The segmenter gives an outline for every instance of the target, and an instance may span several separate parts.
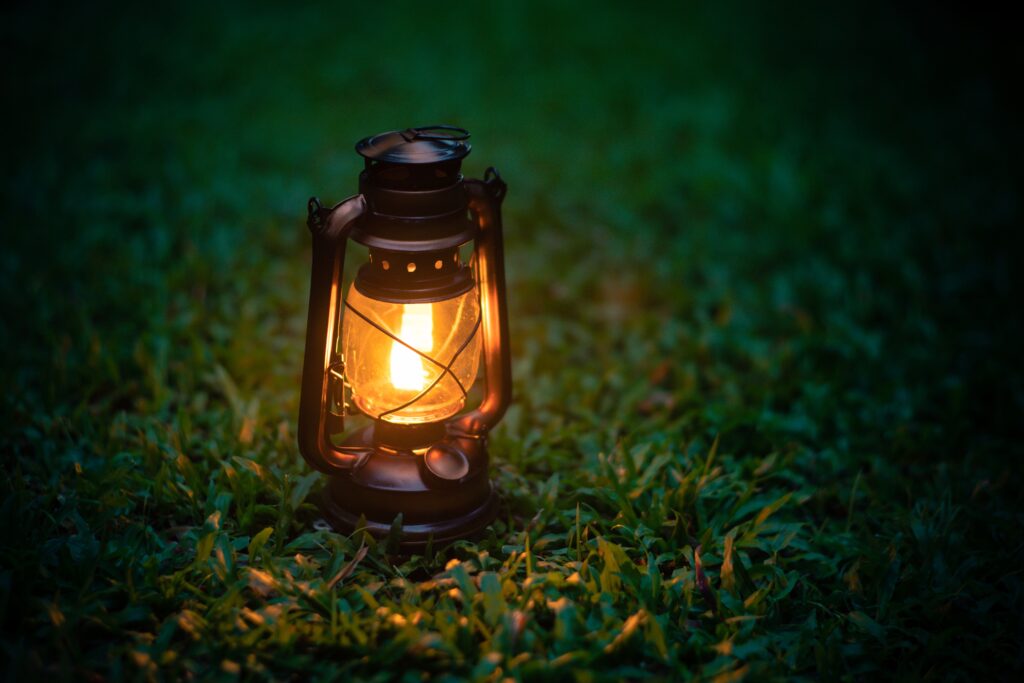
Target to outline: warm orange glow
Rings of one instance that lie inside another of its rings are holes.
[[[396,389],[420,391],[427,387],[429,381],[423,358],[408,347],[398,342],[392,342],[390,357],[390,381]],[[407,304],[403,308],[399,338],[421,352],[429,354],[433,349],[433,319],[431,304]]]
[[[476,377],[480,354],[480,334],[474,335],[475,323],[480,313],[475,290],[438,302],[405,304],[381,301],[366,296],[353,286],[348,295],[349,303],[373,324],[347,309],[343,323],[342,343],[347,379],[352,390],[352,401],[364,414],[391,422],[409,424],[441,420],[457,413],[464,406],[465,398],[459,386],[470,387]],[[448,373],[443,373],[442,368],[414,351],[409,346],[445,365],[455,360]]]

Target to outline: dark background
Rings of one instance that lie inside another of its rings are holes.
[[[505,205],[516,402],[492,443],[506,507],[489,539],[408,566],[427,577],[485,550],[500,560],[544,533],[566,536],[580,502],[597,568],[610,557],[597,534],[701,595],[694,550],[701,542],[719,596],[725,534],[749,515],[743,504],[793,493],[778,517],[798,526],[799,551],[744,550],[755,587],[778,565],[803,577],[795,592],[768,582],[775,602],[748,627],[724,620],[731,602],[647,604],[634,595],[580,601],[581,630],[613,636],[642,603],[668,636],[668,653],[648,644],[626,654],[598,639],[562,640],[538,615],[532,636],[504,652],[508,676],[556,675],[513,662],[517,646],[537,660],[579,650],[572,672],[620,677],[701,675],[971,677],[983,669],[1003,678],[1022,666],[1020,454],[1024,408],[1021,362],[1020,40],[1010,19],[991,6],[782,3],[690,6],[526,2],[489,5],[193,3],[168,6],[17,4],[1,11],[4,136],[0,268],[3,489],[0,594],[9,671],[131,678],[159,666],[172,678],[217,667],[246,651],[209,611],[226,593],[186,571],[213,511],[224,513],[218,542],[239,550],[264,527],[274,527],[273,571],[317,516],[303,496],[316,486],[293,446],[309,262],[304,203],[312,193],[332,202],[353,193],[361,161],[351,147],[362,136],[412,125],[453,122],[473,131],[469,176],[498,165],[510,188]],[[335,645],[308,633],[289,645],[261,645],[251,675],[310,674]],[[721,483],[687,497],[669,475],[644,476],[653,461],[678,472],[709,471],[717,438]],[[478,675],[490,645],[472,636],[437,674]],[[346,644],[347,674],[369,676],[403,664],[372,650]],[[201,643],[170,634],[183,606],[209,619]],[[274,477],[241,485],[225,467],[236,456],[269,468]],[[668,514],[642,533],[625,500]],[[523,577],[501,570],[510,606]],[[382,558],[359,582],[393,576]],[[572,572],[569,561],[552,541],[547,560]],[[344,553],[319,546],[325,567]],[[615,490],[614,479],[637,485],[629,496]],[[725,638],[740,648],[730,654],[712,646]]]

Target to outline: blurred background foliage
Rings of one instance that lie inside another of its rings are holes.
[[[219,3],[22,5],[0,9],[6,103],[0,262],[3,496],[0,512],[1,658],[9,680],[186,678],[535,679],[700,679],[1010,678],[1024,666],[1019,488],[1024,384],[1021,367],[1019,44],[1007,19],[990,10],[849,5],[507,3],[430,7],[409,3]],[[360,162],[351,145],[369,133],[440,121],[473,131],[470,176],[496,164],[511,187],[505,204],[516,403],[491,441],[503,512],[485,539],[407,559],[388,554],[388,543],[333,534],[319,525],[314,493],[323,485],[297,455],[294,430],[308,282],[309,243],[302,219],[309,194],[334,202],[354,192]]]

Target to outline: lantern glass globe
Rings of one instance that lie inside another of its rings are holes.
[[[354,284],[350,287],[343,322],[342,347],[353,402],[367,416],[399,424],[415,424],[439,421],[458,413],[466,402],[462,388],[468,391],[477,375],[481,348],[480,333],[477,327],[480,311],[476,287],[456,297],[433,303],[397,303],[381,301],[364,295]],[[450,373],[443,370],[451,362]]]

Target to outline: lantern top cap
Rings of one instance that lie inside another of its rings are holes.
[[[468,155],[472,147],[467,141],[471,134],[465,129],[449,125],[431,125],[386,132],[365,138],[357,143],[355,148],[358,153],[369,160],[398,164],[427,164],[459,160]]]

